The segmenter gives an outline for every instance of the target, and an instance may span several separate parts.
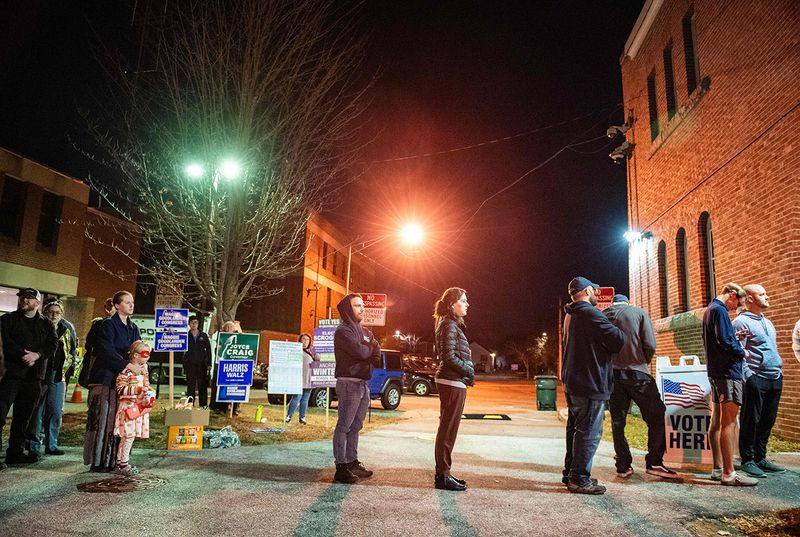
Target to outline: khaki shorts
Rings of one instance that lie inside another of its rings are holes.
[[[712,389],[712,401],[716,403],[731,402],[741,406],[743,402],[743,392],[744,382],[742,379],[720,378],[708,378]]]

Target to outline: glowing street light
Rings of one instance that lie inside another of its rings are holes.
[[[185,171],[188,177],[192,179],[199,179],[204,175],[205,171],[202,165],[195,163],[191,163],[185,167]]]
[[[227,180],[232,180],[236,179],[240,176],[241,172],[241,166],[238,162],[229,159],[224,161],[221,163],[219,171],[222,177]]]
[[[406,224],[401,230],[400,235],[402,241],[411,246],[419,245],[424,240],[424,233],[421,226],[415,223]]]

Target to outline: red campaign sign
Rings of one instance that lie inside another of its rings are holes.
[[[374,294],[362,293],[361,296],[364,302],[364,306],[367,308],[385,309],[387,306],[387,294]]]
[[[613,302],[613,297],[615,293],[615,287],[600,287],[596,289],[597,307],[601,311],[611,306]]]

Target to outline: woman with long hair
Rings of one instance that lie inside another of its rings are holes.
[[[466,482],[455,477],[450,472],[452,461],[452,452],[456,439],[465,402],[467,387],[474,385],[474,370],[468,341],[464,333],[464,320],[469,306],[465,289],[454,287],[446,290],[436,303],[434,311],[436,351],[440,363],[435,378],[439,392],[440,406],[440,420],[435,443],[435,459],[436,463],[435,486],[439,490],[466,491]]]
[[[294,394],[289,404],[285,422],[290,423],[294,412],[299,408],[299,423],[303,425],[307,424],[306,419],[305,420],[310,396],[312,391],[311,384],[311,364],[319,359],[312,343],[310,334],[304,333],[299,336],[298,341],[302,343],[303,353],[303,389],[302,394]]]

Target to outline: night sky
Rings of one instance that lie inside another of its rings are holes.
[[[567,282],[578,273],[627,294],[627,246],[621,236],[627,226],[625,170],[606,156],[621,141],[604,138],[565,150],[536,171],[531,171],[569,144],[601,137],[609,125],[623,123],[619,57],[642,6],[640,2],[513,1],[453,2],[369,1],[360,6],[355,24],[368,39],[362,77],[378,76],[368,95],[370,103],[360,129],[363,147],[352,173],[359,178],[343,196],[343,204],[328,216],[350,234],[367,240],[385,235],[407,220],[418,220],[429,233],[424,245],[408,252],[391,237],[362,252],[371,258],[384,288],[369,291],[389,293],[391,328],[426,336],[432,331],[432,304],[447,286],[466,287],[469,297],[468,336],[491,347],[511,338],[556,331],[558,300],[566,300]],[[30,1],[0,3],[0,144],[76,177],[85,177],[90,165],[73,149],[68,139],[82,136],[77,110],[103,81],[103,74],[89,44],[93,34],[112,36],[126,31],[126,12],[119,7],[110,13],[106,2],[85,3],[79,12],[65,2]],[[526,177],[476,210],[485,200],[528,172]],[[519,134],[508,141],[486,143]]]

